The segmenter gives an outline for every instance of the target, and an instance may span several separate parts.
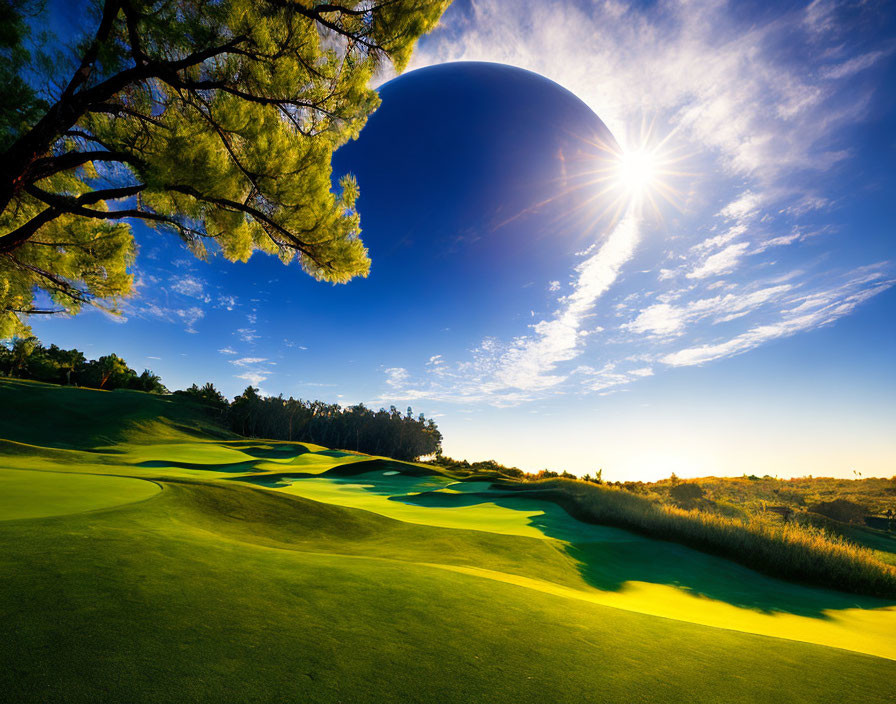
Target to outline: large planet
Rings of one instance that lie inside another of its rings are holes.
[[[614,193],[604,193],[620,148],[606,126],[583,101],[553,81],[529,71],[496,63],[454,62],[411,71],[380,87],[381,105],[355,140],[339,149],[333,159],[333,179],[350,172],[359,180],[363,236],[373,261],[369,280],[350,287],[364,292],[365,303],[393,307],[398,301],[411,318],[439,317],[439,324],[473,336],[493,333],[496,323],[545,305],[544,291],[551,281],[568,278],[576,253],[599,240],[614,216]]]

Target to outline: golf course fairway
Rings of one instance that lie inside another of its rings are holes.
[[[101,392],[0,379],[0,405],[18,410],[0,422],[0,675],[3,699],[13,702],[685,702],[893,702],[896,673],[896,606],[892,602],[789,583],[680,545],[575,520],[555,503],[516,495],[484,481],[463,482],[432,467],[290,443],[230,436],[194,404],[138,392]],[[40,438],[37,427],[60,429]]]

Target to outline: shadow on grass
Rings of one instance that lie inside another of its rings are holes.
[[[232,446],[230,447],[251,457],[262,459],[287,459],[308,453],[311,451],[306,447],[297,443],[297,445],[284,445],[270,446],[264,445]]]
[[[172,460],[150,460],[137,463],[135,466],[147,468],[173,468],[210,471],[215,472],[238,473],[253,471],[258,463],[257,460],[249,460],[226,464],[191,463]]]
[[[441,474],[434,470],[381,459],[370,459],[338,465],[322,472],[267,472],[250,476],[228,478],[236,481],[245,482],[268,488],[282,488],[287,486],[294,480],[310,478],[326,478],[330,479],[353,478],[360,478],[364,475],[380,475],[384,472],[394,472],[398,475],[417,477],[424,477]],[[381,485],[382,495],[389,495],[389,490]],[[358,482],[347,482],[354,485]],[[364,489],[372,490],[371,486]],[[400,491],[399,486],[394,487]]]
[[[530,512],[529,524],[546,536],[563,542],[565,551],[575,560],[582,576],[589,585],[604,591],[618,591],[628,582],[633,581],[673,586],[691,594],[770,614],[785,613],[823,619],[830,618],[825,611],[853,608],[878,608],[894,605],[892,601],[807,586],[767,576],[731,561],[675,543],[641,536],[619,528],[584,523],[570,516],[561,506],[548,500],[522,496],[518,493],[495,489],[483,492],[479,491],[455,493],[436,491],[399,495],[392,491],[391,500],[427,507],[453,508],[491,503],[506,509]],[[367,491],[379,491],[376,486],[366,486]]]

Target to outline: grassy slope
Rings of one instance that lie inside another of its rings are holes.
[[[0,640],[0,688],[11,701],[455,702],[565,701],[572,702],[778,702],[889,702],[895,661],[809,644],[698,625],[605,606],[582,598],[590,587],[586,564],[632,569],[605,547],[589,564],[558,539],[488,531],[489,521],[512,510],[496,504],[492,514],[479,500],[478,530],[459,530],[390,519],[377,513],[311,501],[296,495],[304,479],[272,491],[239,480],[249,473],[218,465],[251,462],[251,473],[319,473],[326,464],[321,456],[241,440],[206,442],[195,436],[205,421],[192,410],[143,395],[129,395],[128,408],[104,414],[103,406],[118,395],[0,382],[0,408],[31,408],[32,418],[55,424],[53,394],[66,393],[81,418],[105,417],[102,436],[82,427],[61,427],[50,441],[66,450],[46,450],[7,442],[0,465],[35,479],[35,494],[18,498],[17,506],[46,507],[47,473],[62,470],[65,482],[116,482],[96,474],[154,477],[164,489],[146,501],[105,489],[104,507],[60,516],[0,521],[0,619],[8,636]],[[40,440],[22,412],[11,422],[0,418],[0,436],[19,442]],[[384,475],[378,493],[356,482],[355,496],[378,496],[381,503],[426,511],[412,502],[389,500],[402,486],[389,486]],[[543,512],[514,511],[520,527],[547,521]],[[85,452],[99,436],[120,454]],[[694,569],[709,573],[723,562],[708,557]],[[815,592],[815,598],[836,607],[836,594]],[[363,458],[328,458],[343,467]],[[637,539],[658,547],[653,557],[660,560],[665,544]],[[753,574],[733,565],[737,579]],[[690,552],[674,552],[674,560],[688,559]],[[404,488],[428,481],[414,476]],[[633,545],[616,535],[625,552]]]

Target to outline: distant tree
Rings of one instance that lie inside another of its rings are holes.
[[[10,344],[6,347],[6,351],[4,355],[6,366],[5,370],[8,376],[14,376],[27,377],[28,363],[31,356],[34,351],[39,345],[39,341],[33,336],[28,335],[14,338]]]
[[[175,391],[175,395],[182,395],[187,396],[204,404],[218,411],[222,412],[229,407],[229,403],[224,395],[216,389],[213,383],[207,382],[201,388],[194,383],[188,389]]]
[[[536,480],[556,478],[560,476],[557,472],[546,469],[543,469],[533,476]]]
[[[416,418],[410,413],[403,414],[394,407],[373,412],[362,404],[347,408],[319,401],[305,401],[298,399],[278,397],[261,397],[256,389],[250,386],[230,404],[226,414],[231,427],[237,433],[250,436],[311,442],[329,447],[386,456],[402,460],[415,460],[426,455],[436,455],[441,449],[441,435],[434,421],[426,418],[421,414]]]
[[[808,507],[810,511],[840,522],[845,523],[863,524],[865,516],[868,515],[868,508],[860,504],[843,498],[830,501],[820,501]]]
[[[51,345],[47,352],[48,358],[52,359],[59,373],[56,379],[56,383],[62,383],[69,384],[73,383],[72,377],[82,371],[86,364],[86,358],[84,354],[76,349],[67,350],[58,348],[56,345]]]
[[[78,66],[70,75],[42,76],[46,85],[56,87],[42,99],[28,85],[38,68],[24,49],[28,29],[23,15],[38,3],[0,0],[0,99],[0,164],[0,339],[26,333],[28,315],[78,311],[86,303],[110,308],[132,291],[132,276],[126,271],[135,254],[129,221],[137,220],[179,236],[201,257],[212,240],[227,259],[246,261],[256,249],[277,255],[284,263],[294,259],[312,276],[337,283],[368,274],[369,262],[355,210],[358,189],[353,177],[343,176],[334,192],[331,183],[332,152],[357,134],[380,100],[368,81],[388,61],[399,71],[405,67],[417,38],[433,27],[451,0],[345,0],[329,3],[289,0],[105,0],[95,3],[94,26],[76,44],[76,55],[57,64]],[[35,288],[46,292],[57,307],[38,308],[33,301]]]
[[[137,376],[135,372],[127,366],[125,360],[115,354],[110,354],[87,363],[83,372],[82,385],[98,389],[111,390],[121,388],[128,388]]]
[[[139,377],[132,378],[130,382],[130,388],[151,393],[167,393],[167,389],[162,383],[161,377],[157,375],[148,369],[145,369]]]

